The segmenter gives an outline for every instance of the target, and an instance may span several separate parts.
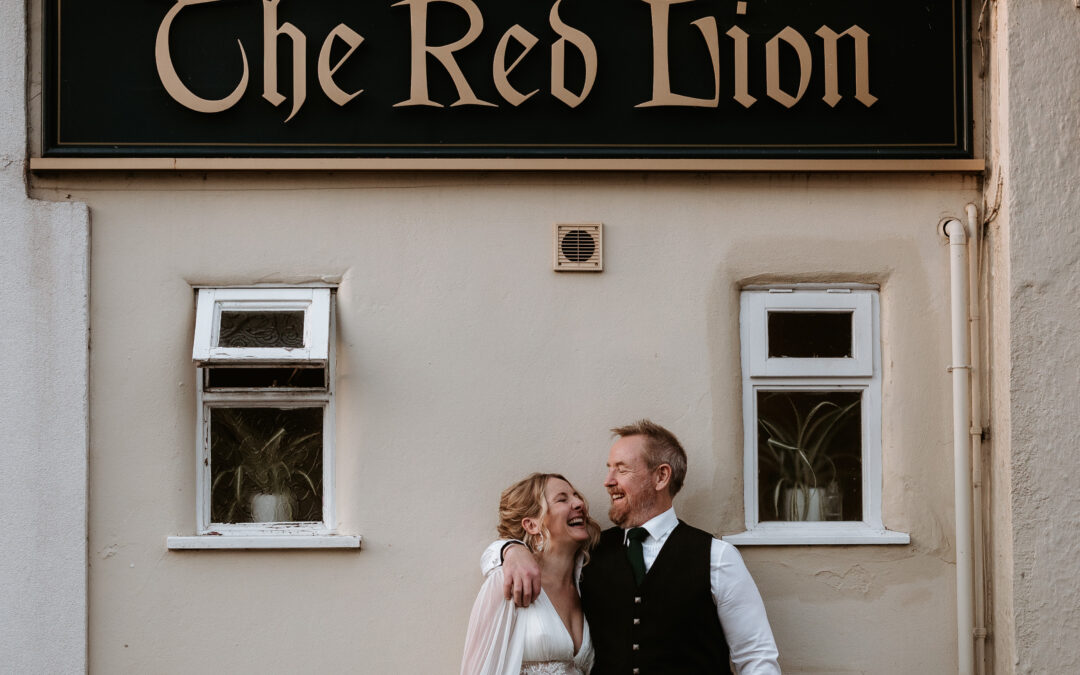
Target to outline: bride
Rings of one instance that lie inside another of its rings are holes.
[[[503,568],[497,567],[488,574],[472,608],[461,671],[462,675],[588,675],[594,656],[588,626],[582,611],[577,584],[582,566],[588,561],[588,552],[599,539],[600,526],[589,517],[587,503],[562,475],[535,473],[504,490],[500,498],[498,531],[500,538],[520,540],[526,544],[537,559],[541,572],[541,594],[528,608],[518,608],[503,596]]]

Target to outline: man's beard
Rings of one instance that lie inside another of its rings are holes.
[[[650,513],[656,500],[655,495],[649,495],[653,498],[644,497],[642,501],[634,501],[627,493],[623,493],[623,498],[620,506],[613,502],[608,513],[609,519],[617,526],[623,528],[641,526],[647,519],[646,515]]]

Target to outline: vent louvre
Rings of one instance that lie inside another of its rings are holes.
[[[603,270],[602,224],[556,224],[554,230],[554,271],[589,271],[598,272]]]

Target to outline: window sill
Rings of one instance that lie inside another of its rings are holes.
[[[771,523],[759,524],[756,528],[740,533],[722,536],[722,540],[737,546],[834,545],[906,545],[910,543],[910,534],[870,526],[864,523]]]
[[[291,534],[287,535],[217,535],[171,536],[167,537],[167,549],[172,550],[195,550],[218,549],[246,550],[257,549],[360,549],[362,537],[358,535],[341,535],[337,534],[303,535]]]

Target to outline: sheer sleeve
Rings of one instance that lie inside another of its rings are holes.
[[[523,632],[515,630],[515,606],[503,596],[503,575],[501,567],[497,567],[487,576],[474,604],[470,617],[461,670],[461,675],[516,675],[520,673],[524,640]]]
[[[495,541],[486,548],[481,557],[481,573],[486,577],[495,569],[502,565],[502,560],[501,556],[503,547],[508,543],[515,540],[504,540],[500,539]]]

